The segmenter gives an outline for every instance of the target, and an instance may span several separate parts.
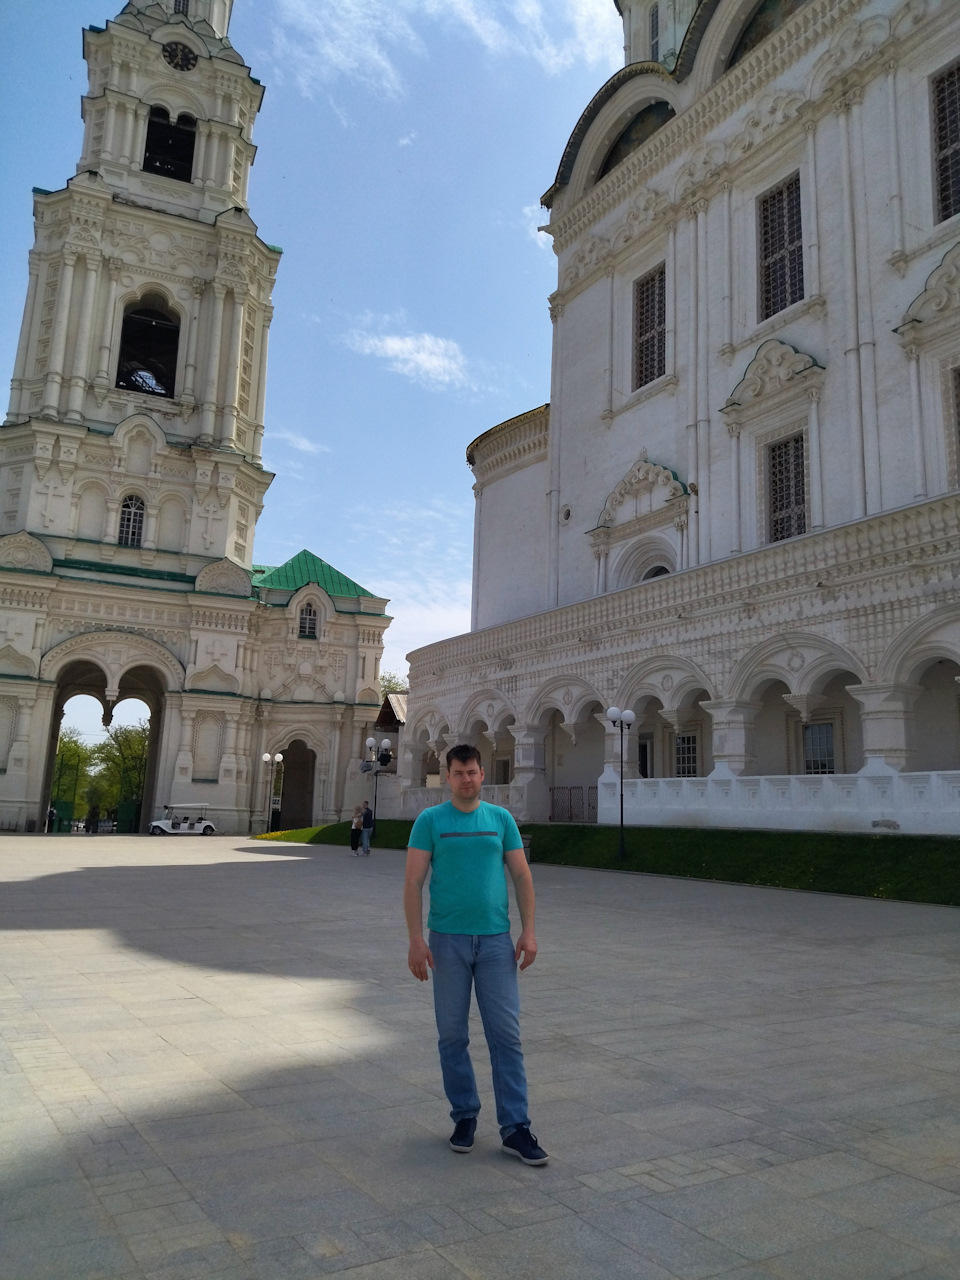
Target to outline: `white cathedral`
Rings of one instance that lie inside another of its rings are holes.
[[[306,550],[276,568],[253,564],[253,531],[272,477],[260,462],[271,293],[281,251],[261,240],[247,209],[247,180],[255,153],[251,133],[264,91],[227,38],[232,0],[130,0],[115,20],[83,32],[90,87],[82,102],[83,146],[75,175],[58,191],[35,190],[35,242],[8,412],[0,440],[0,831],[42,828],[64,704],[78,692],[100,699],[107,724],[117,703],[134,696],[150,707],[151,747],[139,829],[170,806],[204,805],[220,831],[262,831],[269,820],[277,754],[284,756],[281,810],[274,824],[290,828],[338,818],[352,798],[365,738],[381,709],[378,678],[387,603]]]
[[[960,832],[960,5],[950,0],[621,0],[626,62],[597,92],[574,129],[544,201],[557,260],[551,402],[494,427],[468,446],[476,503],[472,631],[414,652],[402,767],[404,812],[410,816],[441,798],[437,756],[460,739],[480,746],[493,799],[524,820],[618,820],[621,785],[628,824]],[[621,730],[604,715],[609,706],[634,712],[620,771]]]

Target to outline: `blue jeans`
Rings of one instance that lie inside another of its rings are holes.
[[[370,841],[372,828],[366,827],[361,829],[362,850],[364,854],[369,854],[370,850]]]
[[[429,931],[429,946],[434,960],[433,989],[444,1089],[451,1106],[450,1116],[455,1121],[477,1117],[481,1106],[470,1056],[468,1021],[472,988],[474,989],[490,1056],[500,1136],[505,1137],[519,1127],[529,1125],[526,1079],[519,1030],[519,993],[514,945],[509,933],[476,936]]]

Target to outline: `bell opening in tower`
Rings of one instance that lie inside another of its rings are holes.
[[[122,389],[171,398],[175,395],[175,386],[180,323],[161,295],[152,293],[129,305],[125,312],[122,330],[116,386]]]
[[[192,181],[193,162],[196,137],[196,121],[189,114],[181,113],[173,123],[168,111],[160,106],[152,106],[150,110],[142,169],[145,171],[188,183]]]

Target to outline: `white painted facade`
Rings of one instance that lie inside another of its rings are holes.
[[[301,825],[337,818],[350,805],[364,738],[380,707],[378,676],[386,603],[305,552],[273,572],[253,566],[253,535],[272,475],[262,468],[261,449],[271,291],[281,251],[260,239],[246,206],[247,179],[255,153],[251,132],[264,90],[227,39],[231,0],[157,0],[127,4],[112,23],[83,32],[90,90],[83,100],[84,142],[76,174],[60,192],[35,192],[36,236],[8,413],[0,442],[0,829],[37,826],[50,794],[52,761],[64,702],[75,693],[92,693],[111,712],[127,696],[141,697],[151,708],[152,747],[142,829],[163,805],[205,802],[220,831],[262,830],[268,801],[262,753],[286,753],[289,781],[283,808]]]
[[[960,208],[938,198],[938,126],[950,113],[937,96],[960,55],[960,10],[945,0],[810,0],[758,6],[757,0],[709,0],[659,8],[685,30],[678,52],[654,67],[641,37],[651,6],[622,0],[628,64],[599,91],[574,131],[545,202],[558,261],[551,404],[497,426],[469,446],[476,498],[473,632],[412,653],[405,769],[408,813],[436,800],[423,787],[424,759],[461,739],[476,741],[519,818],[619,817],[619,737],[602,719],[607,705],[634,709],[638,720],[626,743],[625,816],[629,823],[804,827],[954,831],[960,829],[960,519],[958,455],[960,364]],[[776,209],[794,209],[795,256],[778,258]],[[636,300],[637,282],[660,280],[662,311]],[[654,103],[658,126],[634,144],[624,141]],[[659,331],[643,345],[652,314]]]

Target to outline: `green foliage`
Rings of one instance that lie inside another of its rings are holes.
[[[292,842],[301,843],[310,843],[313,837],[320,831],[325,829],[321,826],[263,833],[254,837],[259,840]]]
[[[408,676],[403,676],[398,673],[384,670],[380,675],[380,683],[381,693],[384,697],[389,693],[408,693],[409,681]]]
[[[83,804],[90,781],[94,750],[83,742],[78,731],[70,727],[61,732],[58,743],[51,789],[51,802],[54,806],[74,804],[74,811]]]
[[[378,818],[376,822],[376,833],[373,839],[373,846],[387,849],[405,849],[413,823],[409,821]],[[351,825],[349,820],[325,826],[309,839],[307,843],[341,846],[349,846]]]
[[[625,861],[618,859],[619,831],[617,827],[586,825],[524,825],[520,831],[531,836],[531,861],[536,862],[687,877],[824,892],[960,906],[960,840],[950,837],[919,837],[891,834],[869,835],[805,832],[723,830],[692,828],[625,828]]]
[[[109,729],[105,739],[91,749],[93,782],[89,803],[96,803],[102,813],[114,809],[121,800],[139,799],[142,795],[145,782],[149,737],[149,721],[143,721],[133,726],[116,726]]]

